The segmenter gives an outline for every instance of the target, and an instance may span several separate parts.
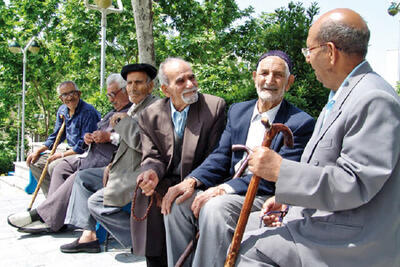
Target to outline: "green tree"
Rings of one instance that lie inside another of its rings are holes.
[[[313,72],[302,56],[300,50],[305,44],[308,29],[318,10],[316,3],[306,9],[299,3],[291,3],[273,13],[255,16],[252,8],[240,10],[234,0],[161,0],[153,2],[153,29],[156,65],[169,56],[178,56],[192,62],[203,92],[222,96],[229,104],[254,98],[256,97],[252,75],[257,59],[264,52],[271,49],[280,49],[286,51],[295,62],[294,72],[297,81],[287,96],[288,99],[314,116],[318,114],[326,98],[327,93],[315,79]],[[8,1],[0,0],[0,104],[0,136],[3,140],[0,146],[0,171],[8,170],[10,165],[1,162],[15,160],[16,143],[20,121],[18,117],[18,107],[22,85],[22,55],[11,54],[8,50],[8,40],[16,39],[22,46],[33,36],[39,34],[38,38],[41,49],[38,55],[28,53],[26,104],[26,132],[38,135],[45,139],[52,130],[57,108],[61,104],[55,92],[56,85],[65,80],[74,80],[81,89],[83,99],[95,105],[103,115],[110,109],[107,99],[99,93],[100,51],[100,12],[86,9],[80,0],[61,1],[55,0]],[[139,62],[137,38],[131,0],[122,0],[125,8],[124,13],[107,15],[107,35],[106,76],[112,72],[118,72],[124,64]],[[44,120],[38,120],[36,114],[44,114]]]

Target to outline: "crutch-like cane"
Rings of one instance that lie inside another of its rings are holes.
[[[261,177],[253,175],[250,182],[245,198],[234,234],[224,266],[225,267],[230,267],[234,266],[239,249],[242,238],[257,191],[259,183]],[[283,132],[285,145],[291,147],[293,146],[293,135],[291,131],[288,127],[283,124],[277,123],[271,125],[267,119],[263,118],[262,122],[266,129],[263,141],[262,146],[266,147],[270,147],[272,141],[278,132]]]
[[[46,162],[43,170],[39,179],[31,201],[27,210],[30,211],[36,198],[41,185],[42,184],[47,172],[49,163],[49,159],[55,152],[65,128],[65,120],[63,116],[61,114],[61,119],[62,117],[63,121],[62,125],[56,137],[56,139],[53,145],[53,147]]]

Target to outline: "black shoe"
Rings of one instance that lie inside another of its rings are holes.
[[[101,252],[99,241],[97,240],[85,243],[78,243],[79,239],[79,238],[74,241],[74,242],[67,244],[61,246],[60,248],[61,252],[66,253],[77,253],[82,252],[93,253],[97,253]]]

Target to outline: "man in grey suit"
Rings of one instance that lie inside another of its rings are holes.
[[[398,137],[400,130],[400,99],[391,86],[372,70],[369,64],[365,61],[370,33],[365,21],[354,11],[347,9],[335,9],[321,16],[310,28],[307,40],[307,47],[303,51],[307,61],[315,71],[316,77],[323,85],[331,90],[331,99],[318,118],[314,132],[304,152],[300,163],[283,159],[273,151],[266,148],[256,148],[249,161],[250,170],[269,181],[276,182],[275,199],[271,199],[265,207],[265,212],[282,210],[282,204],[289,205],[289,210],[281,227],[261,229],[248,233],[246,238],[242,243],[238,258],[238,266],[400,266],[400,160],[400,141]],[[267,224],[277,223],[277,217],[270,214],[264,219]]]
[[[65,223],[84,229],[81,236],[72,243],[61,246],[61,251],[66,253],[87,252],[100,252],[100,245],[95,232],[96,221],[100,222],[104,227],[123,247],[131,247],[130,228],[130,214],[122,208],[131,202],[132,193],[136,185],[136,177],[140,173],[141,151],[141,146],[138,122],[139,114],[148,106],[154,102],[157,98],[151,95],[154,85],[153,79],[157,76],[157,69],[151,65],[142,63],[143,64],[130,64],[123,67],[121,73],[122,77],[127,81],[127,92],[130,100],[133,104],[127,113],[116,113],[111,120],[111,124],[118,135],[119,147],[111,164],[107,168],[91,168],[78,172],[70,197]],[[103,172],[108,179],[103,182]]]
[[[219,97],[198,93],[197,81],[189,63],[179,58],[168,58],[160,65],[159,76],[161,88],[167,97],[156,102],[141,113],[139,123],[141,130],[142,151],[143,155],[141,166],[142,172],[138,177],[138,181],[143,193],[148,196],[155,193],[159,201],[171,185],[177,184],[202,162],[217,144],[224,127],[225,117],[225,101]],[[132,240],[134,253],[138,255],[146,255],[147,266],[167,266],[166,256],[165,233],[163,219],[159,205],[152,205],[147,220],[143,222],[131,221]],[[139,205],[137,200],[135,210],[141,217],[143,213],[138,211],[145,209],[148,201],[140,201],[143,205]]]

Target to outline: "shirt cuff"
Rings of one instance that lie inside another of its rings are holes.
[[[191,176],[189,176],[186,178],[184,179],[194,179],[196,182],[196,188],[202,185],[202,182],[195,177]]]
[[[110,136],[111,143],[116,146],[118,146],[120,142],[120,135],[118,133],[114,132],[112,132]]]
[[[222,188],[227,194],[234,194],[235,192],[234,188],[229,185],[225,183],[223,184],[218,185],[218,187]]]

